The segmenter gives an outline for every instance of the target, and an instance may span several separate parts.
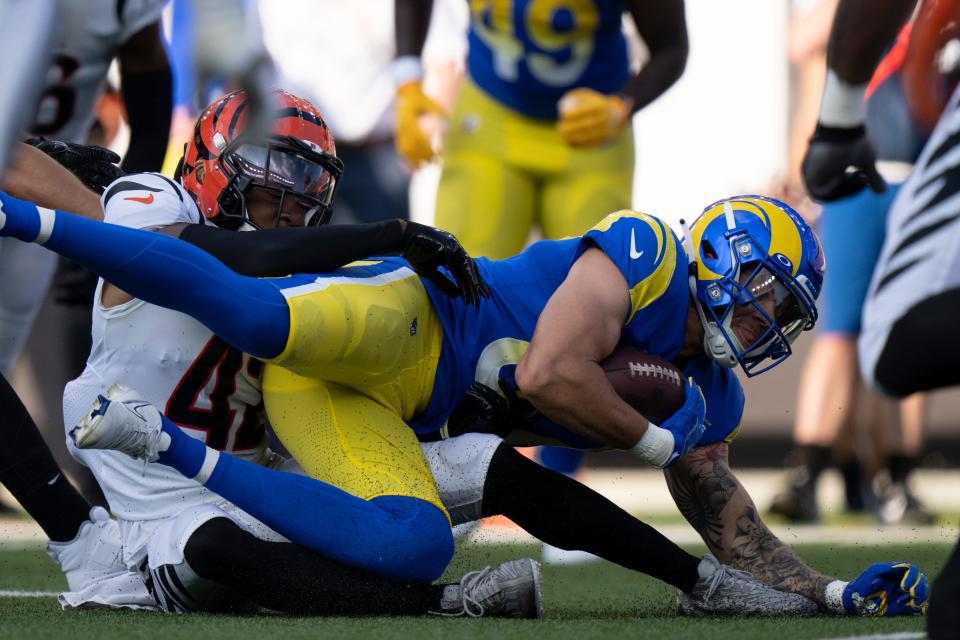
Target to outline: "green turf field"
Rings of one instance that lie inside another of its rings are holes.
[[[664,637],[690,639],[821,638],[922,631],[924,622],[919,619],[861,619],[825,617],[810,619],[681,619],[673,616],[673,596],[669,588],[655,581],[611,565],[595,564],[577,567],[544,568],[545,619],[538,621],[524,621],[423,618],[315,619],[280,616],[236,617],[203,615],[175,616],[154,613],[89,611],[62,613],[53,598],[0,598],[0,638],[94,638],[101,640],[147,638],[168,640],[193,638],[241,640],[274,637],[292,640],[299,638],[455,638],[472,637],[499,640],[527,637],[586,640],[593,638]],[[922,544],[874,547],[866,543],[862,546],[800,546],[800,554],[815,567],[842,576],[852,576],[875,560],[910,559],[935,576],[947,554],[949,546]],[[65,582],[40,548],[0,552],[0,590],[43,591],[60,589]],[[537,553],[532,546],[477,546],[465,547],[455,558],[450,575],[517,556]]]

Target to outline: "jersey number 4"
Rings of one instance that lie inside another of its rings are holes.
[[[185,428],[206,432],[205,444],[218,450],[242,451],[257,448],[264,436],[264,427],[259,416],[261,404],[254,407],[236,400],[238,378],[244,363],[244,355],[217,337],[212,337],[184,375],[169,399],[164,414],[175,423]],[[262,373],[263,363],[251,358],[246,369],[251,378],[258,379]],[[209,387],[212,379],[213,385],[207,396],[207,406],[198,406],[198,400],[202,392]],[[242,407],[242,413],[238,421],[236,407]]]

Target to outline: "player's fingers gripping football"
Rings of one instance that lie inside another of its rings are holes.
[[[662,423],[659,427],[669,431],[673,438],[673,449],[670,456],[664,464],[656,465],[662,468],[670,466],[686,453],[691,448],[697,444],[705,432],[705,416],[706,408],[705,399],[701,390],[693,378],[687,378],[684,403],[675,413]]]
[[[420,125],[419,118],[432,115],[444,118],[447,114],[437,103],[423,93],[422,87],[419,81],[412,81],[400,85],[397,90],[395,109],[395,143],[398,153],[414,168],[433,159],[435,153],[430,141]]]
[[[558,103],[559,119],[557,125],[558,133],[565,142],[573,147],[590,148],[598,146],[613,139],[624,127],[629,117],[629,107],[623,99],[617,96],[603,94],[587,88],[577,88],[566,93]]]

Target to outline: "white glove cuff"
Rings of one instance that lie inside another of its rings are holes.
[[[864,125],[866,116],[866,105],[865,100],[866,84],[854,86],[847,83],[840,79],[833,70],[828,69],[826,77],[819,118],[819,122],[825,126],[849,128]]]
[[[842,596],[845,589],[849,583],[841,580],[834,580],[826,586],[824,597],[825,604],[829,611],[838,614],[845,614],[846,612],[843,603]]]
[[[418,81],[422,79],[422,67],[420,58],[416,56],[408,55],[396,59],[391,65],[391,73],[395,86],[399,87],[411,81]]]
[[[649,421],[646,432],[637,444],[628,450],[635,454],[648,463],[656,467],[661,468],[665,465],[672,455],[674,447],[674,438],[670,431],[662,428]]]

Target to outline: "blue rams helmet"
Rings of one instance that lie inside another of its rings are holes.
[[[686,231],[685,237],[690,265],[690,289],[705,331],[704,344],[706,353],[723,367],[731,368],[739,364],[748,376],[757,375],[777,365],[790,355],[792,343],[802,331],[812,329],[817,319],[816,301],[822,287],[825,267],[823,252],[815,233],[791,207],[780,201],[762,196],[740,196],[719,201],[708,206]],[[731,327],[734,315],[752,314],[765,328],[739,335]]]

